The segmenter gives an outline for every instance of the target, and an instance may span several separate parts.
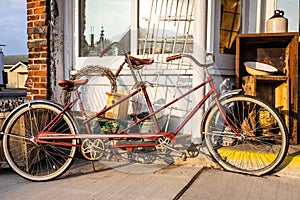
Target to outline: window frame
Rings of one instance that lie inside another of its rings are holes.
[[[111,55],[107,59],[98,59],[100,58],[95,56],[93,57],[79,57],[79,50],[80,46],[79,42],[80,32],[79,21],[80,9],[79,0],[74,1],[65,1],[65,13],[64,32],[67,33],[64,42],[68,48],[65,48],[64,53],[65,57],[64,62],[65,66],[70,66],[65,69],[65,72],[68,77],[67,72],[72,73],[81,68],[89,65],[93,65],[97,64],[98,66],[100,60],[105,64],[111,60]],[[136,21],[136,17],[138,16],[137,10],[138,6],[138,0],[131,0],[131,4],[132,14],[130,20],[131,26],[131,30],[134,30],[136,30],[138,25]],[[131,34],[131,49],[136,49],[137,43],[137,35],[132,31]],[[115,57],[120,57],[118,56],[112,56]],[[134,54],[134,52],[131,53]]]

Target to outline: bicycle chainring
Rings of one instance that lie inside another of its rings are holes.
[[[99,139],[84,139],[81,146],[81,151],[83,156],[88,160],[89,160],[93,161],[98,160],[103,156],[105,149],[105,145],[103,141],[104,140],[97,138]]]
[[[155,148],[156,146],[156,151],[160,153],[167,154],[169,154],[173,148],[174,145],[173,144],[171,139],[167,137],[159,137],[156,141]]]

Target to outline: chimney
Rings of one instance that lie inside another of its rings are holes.
[[[91,47],[94,48],[94,28],[92,25],[91,30],[90,39]]]
[[[6,45],[0,44],[0,82],[1,86],[3,83],[3,79],[4,65],[4,58],[3,60],[4,55],[2,49],[3,46],[7,46]]]

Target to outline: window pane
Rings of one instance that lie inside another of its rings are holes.
[[[97,56],[98,52],[106,46],[112,42],[121,41],[125,45],[127,50],[131,49],[130,48],[130,16],[131,18],[130,9],[130,0],[79,0],[80,10],[79,21],[80,33],[79,42],[80,46],[79,55],[82,57]],[[111,52],[112,54],[116,52]]]
[[[241,1],[239,0],[221,0],[221,10],[220,31],[220,53],[230,54],[234,54],[235,52],[235,40],[240,29]]]
[[[193,50],[193,34],[194,12],[194,0],[178,0],[174,1],[156,0],[140,0],[139,7],[140,18],[139,23],[140,30],[139,31],[139,54],[154,54],[177,53],[191,53]]]

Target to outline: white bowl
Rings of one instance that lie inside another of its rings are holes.
[[[278,71],[277,68],[274,67],[270,65],[258,62],[254,62],[250,61],[248,62],[244,62],[245,67],[247,72],[252,75],[269,75]]]

